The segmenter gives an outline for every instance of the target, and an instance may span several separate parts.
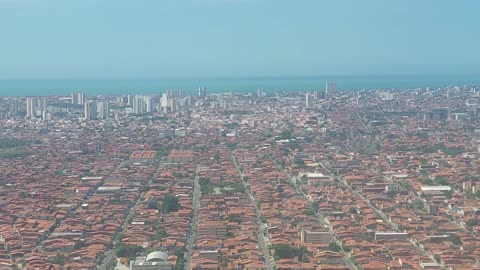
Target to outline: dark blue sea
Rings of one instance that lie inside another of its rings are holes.
[[[398,75],[394,76],[330,76],[308,77],[269,77],[217,78],[213,77],[207,78],[151,78],[125,79],[121,78],[101,79],[44,79],[22,80],[0,80],[0,96],[29,96],[68,95],[73,91],[82,91],[89,94],[102,95],[137,93],[150,94],[160,93],[166,90],[182,90],[188,93],[195,93],[200,86],[204,86],[209,93],[230,91],[237,92],[255,92],[259,89],[266,92],[273,91],[315,91],[324,90],[326,82],[335,82],[339,90],[378,89],[386,89],[391,90],[430,87],[443,87],[455,85],[480,85],[480,75]]]

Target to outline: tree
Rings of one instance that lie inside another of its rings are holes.
[[[237,147],[237,143],[229,142],[226,144],[227,148],[231,149],[231,150]]]
[[[471,227],[476,226],[480,226],[480,220],[478,219],[472,219],[468,221],[467,220],[466,225]]]
[[[449,185],[449,181],[446,179],[442,177],[437,176],[436,178],[435,176],[435,182],[439,185]]]
[[[296,257],[302,258],[306,253],[307,252],[305,247],[293,247],[287,244],[273,244],[272,247],[275,251],[275,256],[281,259],[292,259]]]
[[[119,243],[119,244],[116,248],[115,252],[117,257],[125,257],[129,259],[129,261],[134,259],[136,256],[142,252],[146,251],[145,250],[143,247],[134,245],[124,245],[123,243]]]
[[[208,185],[210,181],[208,178],[202,177],[199,179],[199,183],[202,187],[204,185]]]
[[[239,183],[236,185],[235,186],[235,191],[241,193],[246,193],[246,190],[244,185]]]
[[[285,189],[281,186],[277,186],[277,192],[283,194],[284,190]]]
[[[167,157],[172,149],[172,146],[170,145],[166,146],[168,147],[164,147],[158,150],[157,151],[157,158]]]
[[[67,258],[64,256],[60,254],[57,254],[57,255],[49,259],[48,262],[53,264],[64,265]]]
[[[351,247],[344,245],[342,245],[342,249],[346,252],[350,252],[352,250]]]
[[[165,230],[164,228],[159,227],[155,229],[155,233],[154,235],[150,237],[150,241],[161,240],[166,237],[168,236],[168,234]]]
[[[402,182],[400,182],[399,185],[404,189],[408,191],[412,190],[412,187],[410,183],[406,181]]]
[[[179,202],[177,197],[171,194],[166,194],[163,200],[163,211],[167,213],[178,211],[180,208]]]
[[[159,207],[159,204],[157,199],[153,197],[152,197],[148,199],[148,208],[151,209],[157,209],[158,211]]]
[[[318,212],[319,208],[319,203],[317,202],[312,202],[311,204],[311,208],[316,212]]]
[[[290,130],[284,130],[286,131],[282,131],[280,135],[281,139],[285,140],[286,139],[291,139],[292,137],[292,131]]]
[[[229,215],[228,217],[228,221],[233,222],[235,222],[239,224],[241,223],[241,219],[235,215]]]
[[[34,154],[30,151],[22,149],[17,149],[19,150],[12,150],[8,151],[0,152],[0,159],[10,159],[22,157],[24,157]]]
[[[296,159],[295,158],[294,163],[300,167],[304,167],[305,165],[304,161],[301,159]]]
[[[302,213],[305,215],[311,216],[315,216],[316,212],[312,209],[306,209],[308,210],[304,210]]]
[[[448,236],[448,240],[452,242],[453,244],[457,245],[461,245],[462,243],[462,241],[458,235],[452,234]]]
[[[201,177],[199,180],[200,187],[201,193],[202,195],[206,195],[212,192],[213,192],[213,188],[210,185],[210,180],[209,178]]]
[[[0,148],[13,148],[26,145],[27,143],[28,142],[19,139],[13,138],[0,138]]]
[[[423,179],[421,179],[420,182],[424,185],[433,185],[434,183],[431,179],[427,178]]]
[[[336,243],[337,242],[331,241],[333,242],[330,242],[329,246],[329,250],[335,252],[340,252],[341,250],[341,246]]]
[[[220,159],[220,155],[219,151],[217,151],[214,156],[214,161],[218,163]]]
[[[446,198],[451,199],[453,196],[453,190],[449,190],[447,191],[443,191],[444,194]]]
[[[174,255],[177,256],[177,260],[175,268],[177,270],[183,270],[185,267],[185,261],[184,256],[185,250],[186,249],[177,247],[174,251]]]

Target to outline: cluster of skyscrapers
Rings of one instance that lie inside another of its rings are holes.
[[[86,120],[95,120],[99,119],[103,120],[109,118],[109,102],[107,101],[87,101],[84,105],[84,116]]]
[[[203,97],[207,95],[207,92],[205,87],[200,87],[198,91],[198,95],[199,97]]]
[[[182,90],[168,90],[160,96],[142,95],[134,95],[120,96],[116,98],[117,104],[121,106],[127,105],[131,108],[128,112],[138,115],[149,114],[155,111],[163,113],[173,113],[184,108],[192,105],[192,97],[188,96],[184,97]],[[83,107],[83,118],[86,120],[104,120],[109,118],[110,110],[110,103],[109,99],[101,100],[100,99],[88,97],[84,92],[71,92],[71,104],[76,106],[72,109],[77,110]],[[58,111],[54,107],[50,106],[50,114],[47,108],[47,100],[44,98],[28,98],[26,101],[26,118],[39,118],[46,119],[51,118],[52,114]],[[313,100],[318,100],[336,91],[336,84],[331,82],[326,82],[325,91],[308,92],[305,97],[306,107],[310,107]],[[216,101],[207,100],[211,108],[228,108],[228,102],[223,99],[223,94],[218,94]],[[11,114],[17,114],[19,109],[19,100],[14,100],[11,109]],[[207,96],[207,92],[205,87],[198,88],[198,97],[202,98]],[[200,99],[196,101],[195,106],[205,106],[205,100]],[[70,111],[70,109],[61,109],[61,112]],[[257,95],[261,97],[262,93],[259,89]]]
[[[325,96],[333,94],[337,89],[336,83],[332,82],[327,82],[325,86],[325,91],[323,92],[319,91],[311,92],[307,92],[305,98],[305,105],[306,107],[310,107],[312,102],[312,100],[317,100],[325,97]]]
[[[72,92],[71,95],[71,100],[72,104],[77,105],[84,105],[86,101],[86,94],[81,92]]]
[[[26,101],[26,117],[29,118],[40,117],[43,119],[47,119],[47,101],[43,98],[28,98]],[[18,104],[17,102],[17,106],[18,108]]]
[[[133,108],[133,113],[136,114],[145,114],[152,113],[153,111],[153,98],[150,96],[139,95],[135,95],[131,104]],[[130,100],[130,95],[129,97],[129,102]]]
[[[175,112],[176,110],[176,102],[175,98],[166,93],[163,93],[161,98],[160,101],[160,111],[166,113],[171,112]]]

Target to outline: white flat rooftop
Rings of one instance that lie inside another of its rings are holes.
[[[451,189],[451,187],[449,186],[422,186],[421,189],[423,191],[450,191]]]
[[[314,178],[329,177],[327,176],[326,176],[322,173],[308,173],[307,176],[307,178]]]

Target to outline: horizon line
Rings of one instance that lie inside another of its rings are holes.
[[[0,78],[0,81],[24,81],[47,80],[126,80],[139,79],[137,80],[146,79],[279,79],[286,78],[284,79],[299,78],[324,78],[328,77],[337,78],[344,78],[348,77],[352,78],[373,77],[424,77],[450,76],[448,77],[457,76],[480,76],[480,73],[475,73],[470,73],[396,73],[374,74],[337,74],[315,75],[237,75],[239,76],[231,75],[207,75],[203,76],[183,75],[157,76],[82,76],[74,77],[76,76],[54,77],[20,77]]]

